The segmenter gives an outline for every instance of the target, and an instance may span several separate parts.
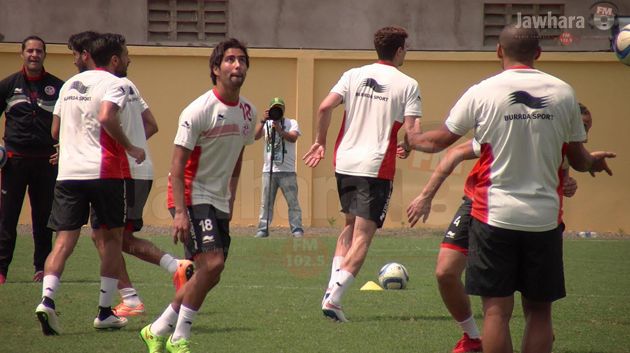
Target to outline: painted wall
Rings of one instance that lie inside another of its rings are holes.
[[[250,47],[263,48],[369,49],[373,48],[372,35],[378,28],[395,23],[409,29],[411,49],[418,50],[493,50],[483,46],[483,3],[506,3],[565,4],[565,16],[589,16],[594,0],[521,0],[517,1],[459,0],[442,0],[438,2],[426,0],[396,0],[385,2],[378,0],[228,0],[228,35],[246,40]],[[105,32],[118,32],[126,36],[129,44],[140,45],[155,44],[147,41],[147,0],[127,0],[123,2],[111,0],[0,0],[0,42],[19,42],[29,34],[36,34],[52,43],[65,43],[70,34],[90,29]],[[605,50],[609,49],[608,33],[597,30],[588,25],[583,29],[574,29],[570,31],[576,38],[570,46],[554,45],[548,48],[558,51],[571,50]],[[620,13],[630,17],[630,0],[611,0],[617,5]]]
[[[610,164],[616,174],[612,177],[599,174],[595,179],[586,174],[574,173],[580,186],[577,195],[565,203],[567,229],[605,231],[630,230],[630,187],[627,182],[630,178],[630,141],[626,136],[630,128],[630,117],[625,105],[627,98],[627,84],[630,80],[630,67],[623,66],[609,53],[544,53],[537,67],[565,80],[575,88],[579,99],[593,112],[594,124],[587,147],[592,150],[615,150],[620,156]],[[130,47],[132,62],[128,73],[150,105],[161,131],[149,141],[155,167],[155,183],[145,210],[145,224],[170,225],[170,216],[165,207],[167,173],[179,114],[186,105],[211,87],[208,65],[209,48],[176,48]],[[303,135],[298,141],[298,156],[302,156],[309,148],[314,138],[315,121],[313,117],[319,104],[343,72],[352,67],[372,62],[376,54],[368,51],[269,50],[254,49],[250,51],[251,65],[242,93],[257,105],[260,117],[272,96],[284,96],[287,106],[287,114],[298,119]],[[419,81],[423,98],[423,124],[426,130],[440,125],[459,96],[471,85],[499,71],[498,61],[493,53],[409,52],[402,70]],[[339,108],[334,112],[332,125],[329,132],[327,157],[315,170],[298,163],[298,179],[305,226],[339,225],[344,222],[340,214],[332,165],[332,149],[340,124],[343,109]],[[385,227],[398,227],[406,225],[405,210],[408,204],[420,191],[442,156],[414,152],[408,159],[398,163],[392,203]],[[233,222],[239,225],[253,225],[257,223],[260,199],[263,142],[259,141],[246,149]],[[474,163],[466,162],[447,180],[434,200],[433,211],[427,225],[433,227],[443,227],[449,223],[460,202],[465,178]],[[75,73],[70,52],[63,45],[50,45],[45,68],[65,80]],[[0,77],[4,77],[20,68],[19,46],[14,44],[0,44]],[[287,209],[283,198],[278,196],[275,225],[287,225]],[[20,221],[30,223],[30,214],[26,205]]]

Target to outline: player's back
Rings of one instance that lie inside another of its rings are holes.
[[[336,171],[343,174],[393,179],[395,166],[395,153],[397,133],[402,125],[405,116],[421,116],[419,89],[416,81],[403,73],[393,66],[381,63],[375,63],[347,71],[332,90],[343,97],[345,108],[344,119],[335,148]]]
[[[123,106],[127,98],[127,86],[121,79],[106,71],[100,70],[88,70],[72,77],[63,85],[55,110],[55,115],[60,116],[60,129],[59,136],[60,144],[59,167],[58,180],[81,180],[105,178],[123,178],[120,163],[121,148],[102,128],[98,118],[102,101],[109,101],[119,106]]]

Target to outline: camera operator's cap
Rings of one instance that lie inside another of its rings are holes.
[[[283,111],[284,111],[285,107],[285,104],[283,99],[279,97],[275,97],[270,101],[269,108],[270,109],[275,106],[280,106]]]

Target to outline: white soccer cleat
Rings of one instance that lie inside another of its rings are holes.
[[[128,321],[125,317],[120,317],[112,314],[105,319],[101,321],[97,316],[94,320],[93,325],[95,329],[119,329],[127,325]]]
[[[35,312],[39,321],[41,325],[43,334],[47,336],[55,335],[59,335],[60,330],[59,322],[57,314],[55,310],[51,308],[46,306],[43,303],[38,305]]]
[[[335,321],[340,322],[348,322],[342,310],[341,306],[335,304],[329,299],[327,299],[322,307],[322,311],[325,316]]]

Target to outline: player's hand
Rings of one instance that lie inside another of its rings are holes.
[[[59,152],[59,144],[56,144],[52,147],[55,147],[56,152],[50,156],[49,161],[50,165],[54,165],[58,164]]]
[[[181,212],[176,212],[173,220],[173,231],[172,233],[174,244],[178,244],[178,240],[185,244],[190,237],[190,221],[187,211]]]
[[[426,223],[427,219],[431,211],[431,201],[433,201],[433,198],[427,197],[421,194],[412,201],[407,208],[407,219],[409,222],[409,226],[412,227],[422,218],[422,223]]]
[[[574,178],[573,178],[569,176],[564,180],[563,185],[563,196],[567,197],[571,197],[575,195],[576,192],[578,187],[577,182]]]
[[[599,151],[593,152],[591,154],[594,160],[589,172],[594,178],[596,172],[606,171],[607,174],[611,176],[613,175],[612,170],[608,166],[606,160],[608,158],[615,158],[616,154],[612,152]]]
[[[316,142],[312,146],[308,152],[302,157],[306,165],[313,168],[317,166],[322,159],[324,159],[325,153],[325,146],[322,145]]]
[[[417,223],[420,218],[422,218],[422,222],[425,223],[430,213],[431,209],[432,198],[427,197],[421,194],[413,200],[409,205],[407,209],[408,222],[410,223],[410,227],[412,227]]]
[[[145,160],[146,156],[145,150],[136,146],[132,145],[126,152],[132,157],[135,159],[137,164],[140,164]]]
[[[410,154],[411,150],[406,145],[404,141],[398,143],[396,152],[396,156],[401,159],[406,159]]]

